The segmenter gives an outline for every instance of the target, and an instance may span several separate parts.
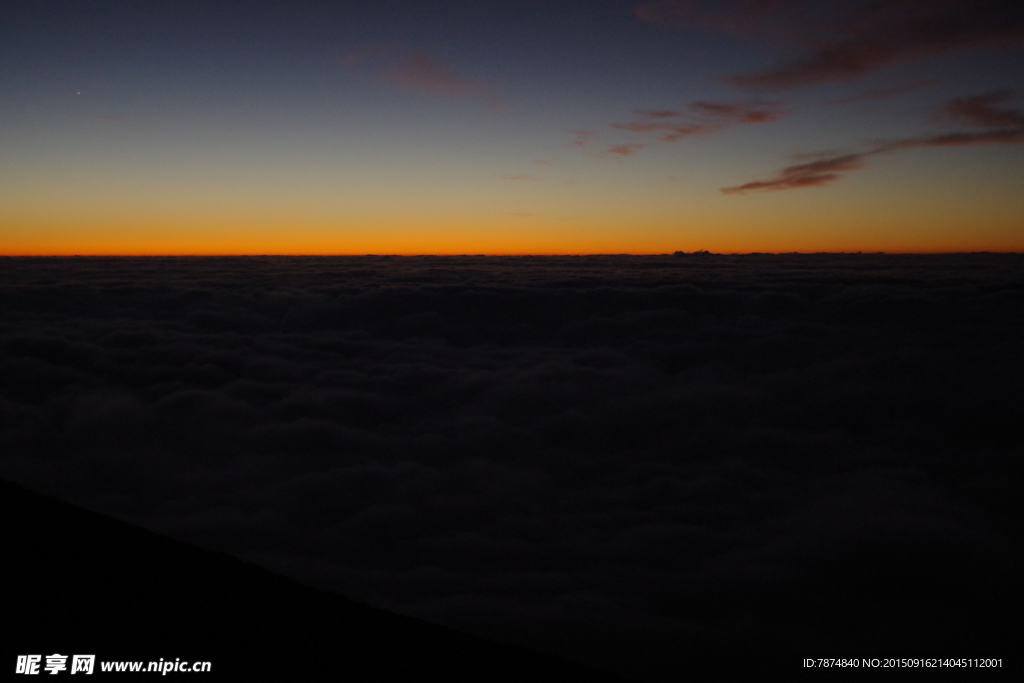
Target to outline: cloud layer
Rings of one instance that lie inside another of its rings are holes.
[[[697,659],[735,654],[737,644],[789,654],[840,647],[860,652],[996,646],[1017,617],[1004,598],[1016,574],[1012,540],[1020,514],[1022,330],[1024,264],[1017,255],[657,257],[439,258],[3,259],[0,277],[0,475],[171,535],[246,558],[304,581],[391,609],[610,666],[647,680],[679,680]],[[838,172],[836,165],[817,164],[818,175]]]

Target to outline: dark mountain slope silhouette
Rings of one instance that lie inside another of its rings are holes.
[[[0,536],[3,546],[4,605],[3,632],[5,674],[12,674],[17,654],[51,654],[96,654],[97,661],[146,660],[211,661],[214,678],[226,680],[465,681],[623,681],[627,680],[558,658],[465,635],[446,628],[360,604],[335,594],[315,590],[227,555],[209,552],[0,480]]]

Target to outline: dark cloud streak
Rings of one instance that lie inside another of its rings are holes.
[[[864,158],[879,151],[869,153],[847,154],[786,167],[773,179],[766,181],[757,181],[734,187],[724,188],[720,191],[726,194],[742,194],[753,191],[770,191],[821,186],[838,180],[842,172],[861,169],[865,164]]]
[[[433,58],[425,54],[417,54],[403,60],[384,74],[384,80],[404,87],[408,89],[443,96],[456,98],[481,92],[485,88],[482,84],[456,74],[443,66]]]
[[[839,105],[842,104],[851,104],[873,102],[895,98],[918,90],[934,84],[934,81],[924,81],[917,83],[895,88],[875,89],[867,91],[855,96],[831,101],[831,104]]]
[[[773,122],[789,114],[781,102],[760,102],[722,103],[699,101],[689,104],[683,111],[665,110],[639,110],[634,112],[645,118],[638,121],[612,124],[612,128],[631,132],[657,134],[655,140],[661,142],[675,142],[685,138],[716,133],[732,126]],[[619,149],[638,148],[645,145],[616,145]]]
[[[824,3],[805,0],[737,0],[721,3],[702,2],[695,0],[668,0],[639,7],[635,14],[644,21],[719,31],[746,38],[766,39],[787,51],[799,50],[802,54],[762,71],[730,76],[724,79],[727,84],[744,89],[776,91],[834,82],[847,82],[884,67],[938,56],[952,52],[1013,43],[1024,37],[1024,7],[1019,3],[996,0],[946,0],[939,2],[921,2],[901,0],[834,2]]]
[[[786,190],[820,186],[836,182],[843,172],[862,169],[870,157],[919,148],[943,147],[960,147],[993,144],[1024,144],[1024,112],[997,108],[993,105],[1008,101],[1012,95],[1006,90],[991,93],[951,100],[941,107],[936,117],[940,121],[948,120],[959,124],[990,129],[981,131],[960,131],[881,142],[873,149],[863,152],[827,156],[810,162],[786,167],[773,178],[720,189],[723,194],[745,194],[749,192]]]
[[[830,82],[846,82],[883,67],[936,56],[954,51],[989,46],[1024,36],[1024,6],[996,0],[983,1],[971,0],[939,3],[890,2],[872,5],[867,11],[853,15],[851,23],[836,25],[837,38],[813,48],[804,56],[762,72],[728,77],[725,82],[736,87],[776,91]]]
[[[340,63],[348,69],[367,70],[382,82],[394,85],[406,90],[443,98],[456,99],[482,96],[487,98],[489,109],[500,109],[504,106],[492,87],[484,82],[467,78],[457,73],[434,56],[425,52],[415,51],[398,44],[365,45],[341,58]]]
[[[619,144],[608,147],[602,154],[623,157],[632,156],[640,150],[648,146],[644,144]]]
[[[992,106],[1008,102],[1013,94],[1005,90],[975,96],[955,99],[948,102],[941,108],[936,118],[941,121],[946,120],[961,124],[993,128],[1024,128],[1024,112],[1002,109],[998,109]]]

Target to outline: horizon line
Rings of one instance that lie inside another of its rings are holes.
[[[449,257],[484,258],[511,257],[603,257],[618,256],[649,257],[711,256],[804,255],[945,255],[992,254],[1015,255],[1024,254],[1024,251],[999,250],[944,251],[797,251],[712,252],[705,249],[689,252],[680,251],[672,252],[563,252],[453,253],[141,253],[137,254],[115,253],[34,253],[0,254],[0,258],[284,258],[335,258],[339,257],[358,258],[404,258]]]

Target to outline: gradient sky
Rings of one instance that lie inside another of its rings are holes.
[[[6,0],[0,12],[0,254],[657,253],[676,251],[1021,251],[1024,244],[1024,5],[990,0],[643,2],[624,0],[488,0],[329,2],[154,0]]]

